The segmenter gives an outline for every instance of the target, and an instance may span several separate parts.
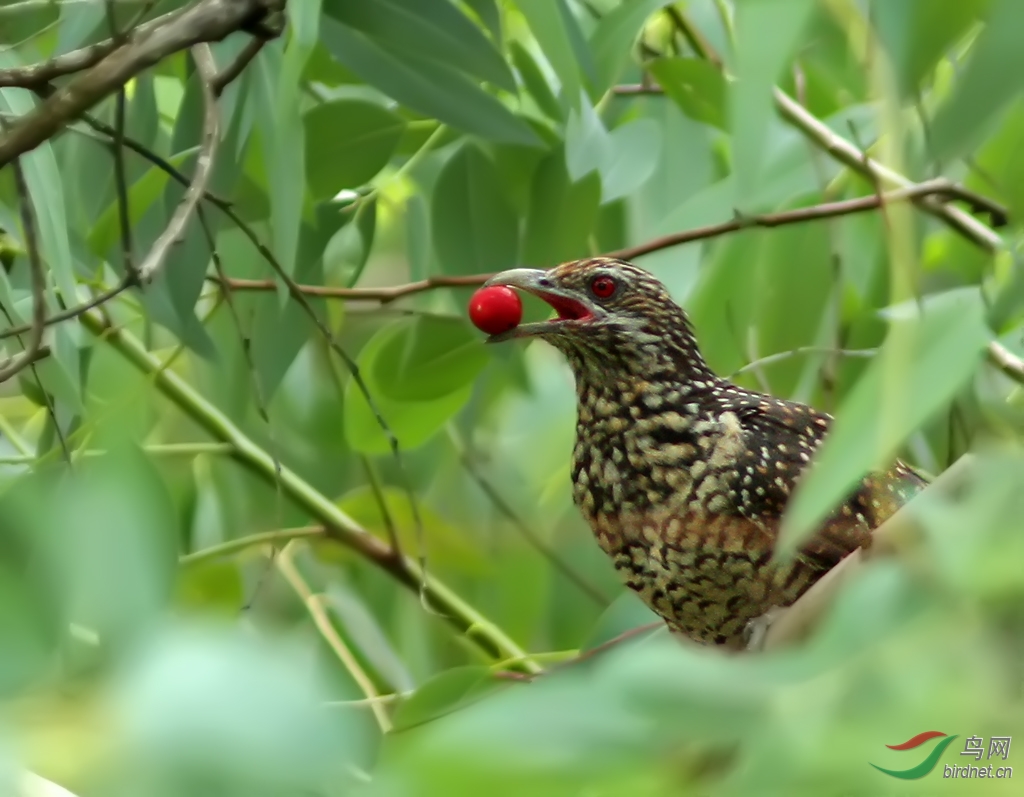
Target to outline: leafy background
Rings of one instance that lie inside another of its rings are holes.
[[[71,69],[65,57],[117,33],[117,53],[141,52],[144,37],[120,38],[130,25],[182,30],[188,13],[231,5],[222,0],[14,2],[0,4],[0,211],[4,345],[13,359],[30,347],[36,301],[50,319],[40,351],[0,386],[0,778],[14,784],[23,765],[84,795],[486,794],[974,794],[974,782],[892,780],[868,765],[905,769],[912,755],[885,749],[923,731],[1024,738],[1024,455],[1024,265],[1021,261],[1024,112],[1020,0],[290,0],[238,0],[254,15],[225,37],[207,26],[112,84],[98,56]],[[486,273],[518,265],[542,267],[600,252],[623,252],[660,277],[691,314],[710,364],[745,385],[837,412],[835,433],[790,517],[789,546],[860,472],[898,453],[934,476],[971,451],[971,475],[954,489],[931,488],[914,506],[915,543],[858,571],[805,644],[743,657],[683,646],[646,627],[654,617],[622,589],[571,503],[567,468],[575,419],[571,374],[545,345],[488,347],[464,318],[465,302]],[[215,163],[205,196],[144,287],[133,281],[211,150]],[[29,150],[15,136],[60,112],[45,96],[72,80],[104,90]],[[989,794],[1015,794],[1013,779],[975,787]],[[939,763],[966,764],[957,740]],[[46,285],[33,289],[33,254]]]

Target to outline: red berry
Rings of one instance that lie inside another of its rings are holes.
[[[492,286],[483,288],[475,292],[470,300],[468,309],[470,318],[476,327],[487,334],[494,335],[509,331],[519,325],[522,317],[522,303],[518,294],[507,286]]]

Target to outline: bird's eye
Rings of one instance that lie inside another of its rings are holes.
[[[600,299],[608,299],[616,292],[617,284],[614,278],[607,276],[598,276],[591,281],[590,289],[591,293],[596,297]]]

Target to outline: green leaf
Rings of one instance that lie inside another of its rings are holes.
[[[406,54],[445,65],[512,92],[516,91],[515,80],[506,62],[480,29],[449,0],[325,0],[325,13],[339,22],[374,39],[377,43],[396,54]]]
[[[405,123],[399,116],[377,104],[362,100],[350,99],[319,103],[304,115],[307,183],[314,199],[327,199],[336,195],[343,189],[357,188],[367,183],[388,164],[405,129]]]
[[[65,204],[64,185],[59,167],[50,143],[44,143],[22,157],[22,168],[34,211],[41,255],[52,271],[56,284],[66,302],[72,303],[77,295],[73,262],[68,235],[68,222]],[[10,112],[17,116],[27,115],[35,109],[35,104],[25,90],[0,88],[0,111]],[[0,65],[7,59],[0,58]]]
[[[773,87],[780,77],[786,61],[797,45],[804,27],[816,4],[811,0],[757,0],[757,2],[741,2],[736,7],[736,82],[730,93],[730,123],[733,136],[733,160],[737,186],[737,197],[747,197],[758,185],[770,127],[774,119]]]
[[[128,194],[131,219],[140,219],[162,195],[169,179],[167,173],[161,168],[153,166],[142,177],[129,187]],[[86,240],[91,251],[99,257],[106,257],[109,252],[120,240],[120,230],[117,204],[115,200],[105,209],[88,235]],[[188,158],[196,153],[197,147],[174,154],[166,159],[173,166],[181,168]]]
[[[590,37],[590,48],[594,56],[598,77],[595,90],[601,94],[617,82],[630,58],[632,45],[643,27],[646,20],[658,9],[668,4],[665,0],[636,0],[632,2],[624,2],[601,18]]]
[[[299,82],[310,50],[293,38],[282,55],[279,42],[274,42],[263,48],[254,63],[256,108],[261,135],[270,203],[270,225],[272,250],[281,267],[290,275],[294,274],[306,193],[304,133],[299,113],[301,97]]]
[[[357,362],[374,403],[404,451],[415,449],[435,435],[444,425],[468,400],[472,392],[472,385],[440,398],[428,401],[402,402],[389,399],[380,388],[375,377],[379,370],[376,360],[392,336],[401,333],[402,326],[393,325],[384,328],[373,337],[361,351]],[[366,454],[384,454],[390,451],[389,441],[361,390],[357,386],[354,379],[350,379],[345,389],[343,413],[346,439],[353,450]]]
[[[936,114],[931,132],[932,155],[940,161],[946,161],[969,152],[977,144],[989,121],[1022,91],[1022,81],[1008,78],[1024,72],[1024,49],[1020,45],[1019,32],[1024,26],[1024,4],[1014,0],[997,0],[982,31],[972,47],[970,58],[949,99]]]
[[[394,52],[383,47],[375,40],[326,16],[321,25],[322,39],[334,57],[368,83],[412,110],[439,120],[456,128],[495,141],[535,145],[539,140],[528,125],[494,97],[487,93],[465,75],[445,63],[426,60],[405,52]]]
[[[444,272],[451,274],[465,274],[503,270],[516,264],[518,251],[518,218],[500,189],[498,175],[490,159],[475,145],[466,144],[448,160],[437,179],[432,198],[432,233],[436,255]]]
[[[563,100],[576,107],[583,85],[581,66],[587,75],[593,75],[595,71],[588,49],[584,60],[580,60],[579,42],[583,39],[575,19],[562,0],[516,0],[516,4],[526,18],[531,30],[561,83]]]
[[[489,359],[480,337],[467,322],[460,318],[431,315],[421,315],[403,323],[400,331],[390,336],[377,355],[375,362],[375,379],[384,396],[401,401],[433,400],[448,395],[472,383]]]
[[[449,669],[429,680],[418,689],[411,698],[400,705],[394,715],[394,731],[407,730],[431,721],[450,713],[464,703],[468,696],[474,693],[476,689],[486,682],[495,680],[489,669],[481,666],[463,666]]]
[[[926,303],[923,317],[919,317],[915,302],[888,310],[893,322],[885,344],[841,407],[828,436],[802,480],[786,513],[779,545],[780,552],[792,552],[869,471],[886,466],[909,435],[929,419],[954,396],[974,372],[990,336],[985,324],[980,294],[973,288],[959,294],[941,294]]]
[[[513,61],[528,92],[542,112],[553,120],[561,120],[563,116],[563,111],[546,78],[528,51],[518,42],[511,42],[511,52]]]
[[[992,0],[901,0],[897,2],[879,2],[872,5],[872,22],[879,38],[888,51],[895,73],[899,90],[904,99],[914,99],[924,77],[934,68],[936,63],[985,11]]]
[[[613,130],[610,135],[608,150],[601,168],[602,201],[606,203],[630,194],[643,185],[653,174],[659,158],[662,144],[662,131],[655,121],[650,119],[637,119]]]
[[[611,145],[608,133],[596,111],[584,98],[578,110],[574,108],[570,110],[566,127],[565,142],[566,166],[570,179],[577,181],[590,173],[601,169],[602,165],[608,158]]]
[[[657,78],[658,83],[686,115],[695,120],[707,123],[724,130],[726,125],[727,84],[721,69],[706,60],[687,58],[654,59],[648,66],[649,71]]]
[[[577,182],[571,182],[566,167],[564,151],[560,149],[553,152],[540,163],[535,172],[524,236],[523,259],[525,264],[540,267],[548,267],[564,261],[586,255],[589,250],[588,241],[593,229],[601,199],[601,183],[598,174],[592,173]]]
[[[497,4],[497,0],[465,0],[467,6],[473,10],[491,33],[495,41],[500,44],[502,37],[501,12]]]

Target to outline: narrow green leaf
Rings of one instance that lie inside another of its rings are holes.
[[[904,99],[914,98],[925,75],[933,69],[936,63],[985,11],[992,0],[901,0],[897,2],[877,2],[872,5],[872,21],[879,38],[887,50],[893,65],[899,90]]]
[[[632,2],[624,2],[602,17],[590,37],[590,49],[594,56],[598,77],[595,89],[598,93],[603,93],[616,83],[630,58],[632,46],[643,27],[646,20],[657,10],[667,4],[666,0],[636,0]]]
[[[561,120],[563,116],[563,111],[547,80],[529,52],[518,42],[511,42],[511,52],[513,61],[528,92],[542,112],[554,120]]]
[[[65,203],[64,182],[51,144],[45,143],[22,157],[22,167],[32,204],[38,230],[39,245],[43,259],[50,269],[61,295],[71,302],[77,296],[73,262],[68,235],[68,222]],[[20,116],[30,113],[36,106],[30,95],[25,89],[0,89],[0,110]],[[6,59],[0,58],[0,65]]]
[[[396,731],[410,729],[443,716],[455,710],[464,700],[468,694],[483,683],[495,681],[488,668],[480,666],[463,666],[449,669],[432,678],[422,685],[411,698],[400,705],[394,716],[394,727]]]
[[[335,20],[374,39],[377,43],[398,55],[406,54],[443,64],[512,92],[517,90],[512,72],[499,52],[476,25],[449,0],[325,0],[325,12]]]
[[[497,0],[465,0],[467,6],[475,12],[481,21],[490,32],[494,40],[500,45],[502,38],[502,28],[501,11],[498,6]]]
[[[917,315],[916,305],[891,308],[892,325],[886,343],[843,404],[827,438],[797,490],[785,517],[778,550],[792,553],[865,474],[888,463],[904,440],[953,397],[976,369],[981,353],[991,336],[985,325],[980,294],[975,290],[964,296],[940,295],[926,304],[923,318]]]
[[[949,99],[937,112],[931,131],[932,154],[941,161],[946,161],[969,152],[977,144],[989,121],[1019,94],[1024,84],[1011,76],[1020,75],[1024,69],[1024,47],[1020,46],[1019,32],[1024,28],[1024,4],[1016,0],[996,0],[985,26],[972,47],[970,58]]]
[[[538,143],[537,137],[528,125],[494,97],[487,93],[464,74],[444,63],[422,59],[410,53],[400,53],[384,48],[372,38],[329,17],[324,17],[321,26],[322,40],[335,58],[368,83],[417,113],[437,119],[458,129],[496,141],[534,145]]]
[[[730,93],[730,124],[733,135],[733,161],[737,184],[737,197],[747,197],[758,186],[769,127],[774,117],[772,90],[787,60],[799,41],[805,25],[816,5],[812,0],[758,0],[738,3],[736,7],[736,82]]]
[[[570,14],[563,14],[561,0],[516,0],[516,4],[526,18],[532,32],[559,79],[561,83],[563,99],[575,107],[583,85],[582,77],[569,26],[576,23]]]
[[[589,252],[588,242],[596,220],[601,197],[601,183],[598,173],[591,173],[578,182],[571,182],[566,167],[564,150],[558,149],[545,158],[538,166],[534,176],[530,205],[525,227],[523,260],[525,264],[540,267],[548,267],[563,261],[584,256]]]
[[[516,265],[518,250],[518,218],[500,190],[497,173],[490,159],[476,146],[467,143],[447,161],[435,184],[432,200],[432,235],[436,254],[444,273],[465,274],[501,270]]]
[[[643,185],[653,174],[659,158],[662,144],[662,130],[653,119],[637,119],[613,130],[610,135],[608,151],[601,168],[602,202],[609,202],[628,195]]]
[[[710,124],[721,129],[726,129],[727,83],[721,69],[702,59],[681,58],[656,59],[648,65],[649,72],[654,75],[665,92],[689,118]]]
[[[331,198],[343,189],[357,188],[367,183],[387,165],[405,129],[405,123],[399,116],[377,104],[362,100],[349,99],[320,103],[304,115],[307,180],[313,198],[317,200]]]

